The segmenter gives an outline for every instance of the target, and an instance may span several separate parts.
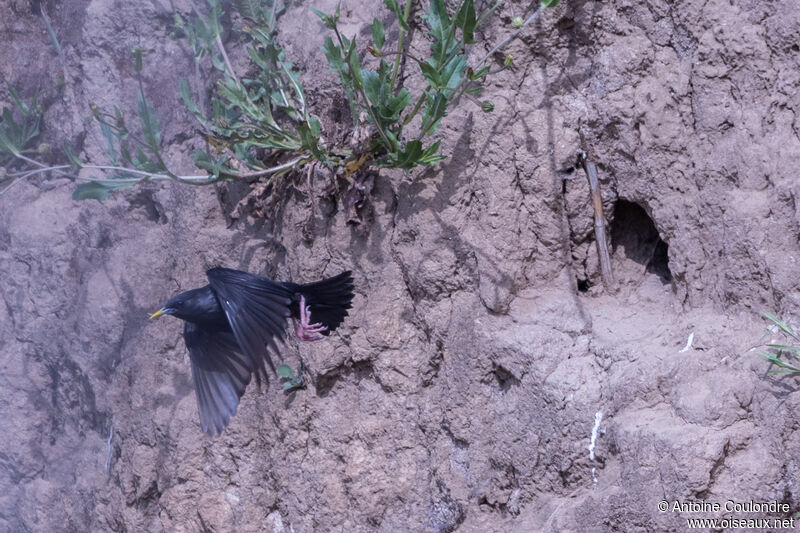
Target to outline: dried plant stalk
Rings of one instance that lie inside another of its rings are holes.
[[[611,266],[611,261],[609,252],[606,228],[606,224],[603,212],[601,191],[597,173],[596,165],[589,161],[585,152],[580,151],[578,155],[578,162],[586,173],[589,182],[592,202],[594,213],[594,220],[595,236],[603,284],[606,290],[613,292],[615,289],[615,284]]]

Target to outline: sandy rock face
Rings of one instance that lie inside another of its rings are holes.
[[[659,502],[785,501],[794,514],[800,509],[797,381],[765,376],[766,364],[749,350],[764,332],[757,315],[765,309],[792,316],[798,304],[800,138],[797,133],[800,17],[789,1],[564,2],[509,48],[517,66],[493,77],[486,93],[496,107],[487,115],[465,102],[442,122],[441,134],[448,159],[434,170],[379,175],[363,225],[347,224],[347,212],[316,183],[312,196],[292,191],[273,218],[227,220],[241,190],[151,185],[118,194],[105,203],[71,201],[72,183],[55,179],[19,183],[0,198],[0,488],[0,531],[464,531],[683,531],[692,513],[658,511]],[[177,79],[185,76],[198,92],[207,86],[182,43],[168,38],[173,7],[187,14],[189,5],[94,0],[44,4],[61,39],[64,57],[56,56],[40,17],[20,0],[0,6],[0,32],[11,45],[0,51],[0,75],[28,93],[43,88],[45,140],[56,145],[68,138],[87,159],[102,160],[102,137],[91,121],[86,102],[134,107],[137,87],[128,48],[146,48],[143,81],[162,121],[169,160],[191,170],[190,151],[202,142],[178,98]],[[251,384],[228,430],[219,438],[204,437],[200,428],[181,325],[174,319],[150,323],[146,316],[177,292],[205,284],[204,271],[216,264],[301,282],[353,269],[357,294],[351,315],[336,333],[321,343],[287,343],[283,356],[291,366],[304,360],[309,388],[286,396],[275,379],[260,389]],[[304,2],[284,14],[281,33],[322,116],[340,96],[319,49],[325,32]],[[570,170],[580,148],[598,165],[619,291],[612,295],[601,289],[588,187],[582,170]],[[342,13],[345,33],[367,36],[373,15],[392,22],[378,2],[345,1]],[[509,31],[503,17],[484,30],[487,44]],[[420,30],[411,39],[415,56],[426,53],[428,44]],[[246,69],[246,58],[233,40],[229,44],[237,68]],[[311,3],[329,11],[334,1]]]

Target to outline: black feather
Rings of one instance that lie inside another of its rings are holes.
[[[275,338],[282,342],[287,319],[289,315],[290,293],[279,283],[249,273],[223,268],[214,268],[207,272],[210,285],[227,317],[228,322],[241,348],[250,359],[258,382],[262,376],[266,377],[265,360],[274,371],[274,364],[264,348],[268,346],[280,357],[280,353]]]
[[[299,284],[288,282],[282,282],[283,286],[292,293],[291,316],[296,319],[300,318],[299,302],[301,296],[305,297],[306,304],[310,309],[312,323],[320,322],[328,328],[322,335],[328,335],[342,323],[352,305],[354,285],[352,271],[345,271],[338,275],[316,282],[305,284]]]
[[[329,328],[325,335],[339,326],[347,315],[353,298],[353,277],[349,271],[327,279],[303,285],[287,282],[277,282],[249,273],[223,268],[214,268],[207,272],[209,285],[181,293],[173,298],[162,308],[161,313],[173,315],[184,320],[184,338],[189,352],[200,420],[204,432],[210,434],[221,433],[237,410],[239,402],[254,374],[259,383],[262,376],[267,378],[266,365],[276,370],[267,348],[280,357],[278,342],[283,343],[287,320],[291,316],[299,319],[299,298],[304,297],[310,309],[312,322],[321,322]]]
[[[186,320],[184,327],[184,339],[189,351],[201,422],[204,431],[210,434],[221,431],[236,412],[239,400],[243,394],[250,379],[252,368],[246,364],[241,354],[241,350],[232,332],[205,328]]]

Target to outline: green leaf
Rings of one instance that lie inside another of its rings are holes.
[[[356,50],[356,40],[354,38],[348,47],[345,55],[355,87],[357,89],[363,87],[363,77],[359,59]]]
[[[396,95],[392,95],[391,74],[388,68],[378,71],[363,71],[364,91],[370,105],[379,122],[378,126],[385,132],[400,120],[401,113],[411,102],[411,94],[407,89],[401,89]],[[392,151],[397,149],[396,143],[391,143],[394,145],[386,147]]]
[[[482,93],[484,89],[482,86],[476,85],[475,86],[471,86],[467,88],[464,92],[467,94],[474,96],[479,96],[477,95],[483,94]]]
[[[39,135],[39,125],[41,117],[41,109],[37,102],[36,94],[29,105],[23,101],[13,86],[9,84],[8,90],[22,118],[21,122],[17,123],[11,109],[5,107],[2,112],[0,124],[0,152],[6,152],[11,155],[16,155],[26,150],[34,139]]]
[[[800,346],[794,346],[774,344],[767,344],[766,346],[769,348],[794,352],[796,352],[800,351]]]
[[[405,149],[400,152],[395,154],[389,154],[387,162],[381,165],[393,168],[399,168],[409,170],[420,165],[430,165],[442,160],[445,157],[436,155],[440,145],[440,141],[438,141],[423,151],[421,140],[413,140],[406,143]]]
[[[763,316],[774,323],[776,325],[785,333],[796,340],[800,342],[800,338],[789,326],[774,315],[773,315],[764,311]]]
[[[384,0],[386,7],[393,12],[397,16],[399,25],[403,31],[408,32],[409,28],[408,23],[404,16],[404,13],[402,9],[398,4],[397,0]]]
[[[445,61],[455,43],[453,38],[451,22],[445,6],[443,0],[430,0],[429,12],[424,17],[428,23],[430,28],[430,33],[434,39],[431,46],[433,57],[433,65],[442,65]]]
[[[336,9],[335,13],[331,15],[326,14],[323,12],[314,8],[310,9],[318,16],[319,16],[322,21],[324,26],[329,29],[335,30],[340,16],[340,2],[339,2]]]
[[[190,90],[188,83],[185,79],[181,78],[179,80],[179,88],[180,94],[185,106],[204,127],[208,128],[209,126],[207,119],[201,111],[192,100]]]
[[[0,150],[8,153],[15,156],[19,155],[20,150],[7,135],[6,132],[0,129]],[[3,125],[6,125],[5,120]]]
[[[382,102],[381,79],[377,72],[373,71],[364,71],[363,74],[364,86],[364,90],[368,100],[374,106],[380,106]]]
[[[130,188],[134,186],[136,182],[115,182],[112,180],[104,180],[102,181],[93,181],[79,184],[72,195],[73,200],[78,201],[89,199],[95,199],[101,202],[106,200],[111,192],[116,190]]]
[[[83,167],[83,162],[75,155],[73,150],[70,144],[66,141],[64,141],[63,146],[64,146],[64,150],[71,164],[74,169],[79,169]]]
[[[441,77],[437,71],[435,67],[428,62],[423,62],[419,64],[422,71],[424,77],[429,81],[430,85],[434,88],[439,88],[443,87],[443,83]]]
[[[161,138],[158,122],[154,111],[148,103],[143,93],[140,90],[138,102],[138,108],[140,121],[145,142],[152,151],[156,152],[160,148]]]
[[[321,123],[317,117],[313,114],[309,116],[307,121],[310,129],[310,133],[316,137],[320,137],[322,126],[321,128]]]
[[[10,94],[16,105],[19,109],[23,115],[27,115],[30,111],[30,107],[21,99],[15,87],[11,84],[7,84],[7,88]]]
[[[341,76],[346,73],[346,69],[344,61],[342,59],[340,47],[334,43],[330,36],[327,36],[322,47],[324,54],[329,64],[335,72],[339,73]]]
[[[475,81],[479,81],[483,78],[488,74],[490,68],[487,66],[488,67],[483,67],[477,71],[473,72],[470,76],[470,80]]]
[[[319,139],[321,132],[321,125],[317,117],[313,115],[309,115],[307,122],[298,124],[297,131],[301,141],[301,149],[311,151],[315,158],[320,161],[326,161],[327,157],[323,150],[319,147]]]
[[[118,162],[117,153],[115,146],[115,141],[117,139],[111,126],[100,118],[99,119],[96,113],[95,118],[100,121],[100,129],[108,143],[106,150],[106,154],[113,165],[117,165]]]
[[[372,35],[375,46],[376,49],[380,51],[385,43],[385,30],[383,25],[376,17],[373,21],[371,28]]]
[[[396,164],[396,168],[410,169],[417,165],[417,163],[423,152],[422,148],[422,144],[420,140],[412,140],[407,143],[404,150],[398,154],[398,158]]]
[[[142,49],[138,47],[132,50],[132,54],[134,58],[135,73],[141,73],[143,64],[142,63]]]
[[[222,174],[227,174],[231,172],[224,162],[213,157],[209,154],[201,150],[196,150],[193,154],[194,163],[197,167],[207,171],[213,176],[218,178]]]
[[[348,67],[343,59],[341,48],[334,43],[330,37],[326,37],[323,46],[323,51],[329,64],[332,68],[339,76],[346,93],[347,100],[350,106],[354,128],[357,125],[358,117],[357,101],[354,93],[355,89]]]
[[[258,23],[261,19],[262,13],[262,2],[259,0],[235,0],[234,3],[237,10],[242,17],[247,18]]]
[[[281,0],[235,0],[235,7],[242,17],[249,19],[257,23],[269,23],[271,19],[276,18],[286,8]]]
[[[560,0],[542,0],[541,3],[541,7],[544,8],[549,8],[557,6],[560,2]]]
[[[295,377],[294,373],[292,369],[289,365],[283,364],[279,364],[276,369],[279,376],[283,378],[289,379],[293,379]]]
[[[466,66],[466,59],[464,55],[459,55],[452,58],[439,73],[441,80],[441,88],[433,91],[429,91],[426,95],[426,105],[422,120],[422,135],[430,135],[435,131],[441,120],[447,113],[447,109],[454,90],[459,84],[462,78],[463,72]]]
[[[421,164],[427,165],[431,165],[444,159],[444,156],[436,155],[440,147],[441,141],[437,141],[425,150],[419,160]]]
[[[460,8],[456,15],[455,20],[456,25],[462,30],[464,41],[467,44],[471,44],[475,43],[474,38],[474,33],[477,23],[476,15],[473,0],[464,0]]]

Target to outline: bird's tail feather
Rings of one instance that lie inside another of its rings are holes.
[[[345,271],[338,275],[315,282],[297,286],[296,292],[305,297],[306,303],[310,308],[312,322],[320,322],[329,328],[322,334],[327,335],[338,327],[347,315],[354,297],[353,289],[354,289],[352,271]]]

